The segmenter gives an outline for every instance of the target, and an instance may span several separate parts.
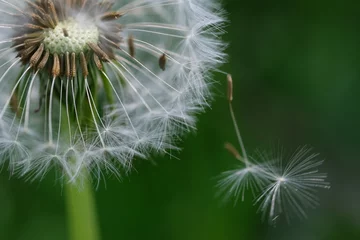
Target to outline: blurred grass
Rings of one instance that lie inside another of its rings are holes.
[[[227,107],[225,93],[225,75],[215,75],[219,83],[214,89],[215,99],[212,108],[200,117],[197,132],[189,135],[181,145],[183,152],[173,154],[180,159],[162,157],[151,159],[158,164],[143,161],[136,163],[136,171],[121,182],[113,178],[107,179],[96,192],[103,239],[165,239],[169,240],[198,239],[350,239],[360,238],[360,198],[358,170],[359,130],[358,125],[360,118],[359,104],[360,76],[359,65],[360,53],[359,45],[360,41],[358,4],[351,1],[274,1],[276,2],[223,0],[225,7],[229,13],[230,24],[227,28],[228,34],[223,38],[232,45],[227,49],[230,56],[229,64],[224,65],[223,70],[232,73],[235,83],[234,106],[248,151],[279,142],[290,150],[307,143],[312,146],[327,160],[322,171],[328,171],[332,190],[321,192],[321,207],[310,211],[308,220],[272,228],[263,223],[252,204],[250,195],[244,203],[221,205],[220,199],[215,199],[215,177],[221,172],[234,166],[237,162],[222,148],[225,141],[237,143]],[[41,182],[29,183],[21,179],[9,178],[7,171],[3,170],[0,175],[0,239],[21,240],[66,239],[67,233],[66,227],[63,189],[53,172]]]

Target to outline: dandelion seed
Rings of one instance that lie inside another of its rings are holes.
[[[239,130],[236,120],[232,105],[233,97],[233,81],[231,75],[227,75],[227,96],[229,104],[229,108],[232,120],[235,128],[236,134],[241,150],[242,156],[238,151],[232,144],[228,143],[225,144],[225,148],[238,160],[244,165],[237,169],[223,172],[219,177],[219,180],[217,184],[218,191],[218,195],[225,195],[224,199],[226,201],[232,198],[236,199],[235,200],[235,205],[241,196],[241,200],[244,201],[245,197],[245,192],[250,189],[255,197],[257,192],[265,186],[267,179],[262,165],[255,162],[250,162]]]
[[[13,1],[1,0],[0,5],[4,13],[0,18],[0,74],[0,127],[1,163],[7,161],[13,173],[24,175],[30,173],[35,178],[42,178],[50,168],[57,167],[74,183],[84,169],[102,177],[102,170],[118,174],[121,169],[130,170],[133,158],[137,156],[145,158],[154,150],[164,152],[173,147],[173,140],[194,127],[195,119],[193,115],[207,106],[209,69],[215,69],[225,60],[224,45],[220,39],[224,20],[219,5],[210,0],[205,2],[201,0],[128,0],[113,2],[98,0],[43,0]]]
[[[227,92],[230,112],[241,151],[241,153],[230,143],[225,143],[225,148],[238,160],[242,163],[238,168],[223,172],[219,177],[217,185],[219,195],[223,195],[225,200],[234,199],[235,203],[240,200],[244,201],[246,191],[250,190],[255,198],[255,204],[259,204],[259,210],[262,214],[263,220],[268,219],[270,224],[276,223],[280,216],[284,215],[288,221],[295,215],[301,218],[306,218],[306,208],[313,208],[318,205],[318,200],[316,194],[316,189],[321,188],[330,188],[329,183],[325,181],[327,174],[319,173],[317,168],[324,162],[317,159],[318,155],[311,153],[311,149],[304,147],[300,148],[288,159],[284,156],[282,150],[276,154],[268,154],[265,152],[258,152],[256,156],[248,158],[244,145],[236,120],[232,106],[233,96],[233,84],[232,77],[228,74],[228,87]]]

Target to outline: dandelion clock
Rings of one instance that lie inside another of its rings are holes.
[[[146,157],[152,150],[163,151],[173,147],[172,140],[194,126],[194,114],[202,110],[207,103],[209,70],[217,67],[223,60],[223,44],[218,40],[219,28],[224,20],[213,11],[217,8],[211,1],[165,0],[119,1],[115,2],[88,0],[54,1],[2,1],[1,27],[1,75],[0,86],[1,92],[0,115],[1,131],[0,142],[1,146],[0,159],[8,161],[12,173],[32,173],[36,177],[40,177],[52,167],[56,166],[73,181],[80,176],[83,169],[88,169],[99,175],[102,168],[116,173],[122,168],[129,169],[134,156]]]
[[[219,38],[224,19],[217,1],[207,0],[120,0],[116,1],[96,0],[31,0],[19,1],[1,0],[0,29],[0,163],[8,166],[10,173],[34,179],[42,178],[52,167],[70,183],[76,183],[90,173],[99,178],[106,172],[118,174],[131,169],[133,157],[145,158],[155,152],[163,152],[176,147],[174,143],[185,132],[194,128],[195,120],[194,115],[206,107],[209,96],[210,71],[217,68],[224,60],[224,45]]]

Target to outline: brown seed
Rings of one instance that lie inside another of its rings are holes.
[[[109,58],[107,54],[96,44],[92,43],[88,43],[89,46],[101,60],[105,61],[109,61]]]
[[[38,0],[38,5],[40,5],[46,12],[48,9],[48,7],[47,0]]]
[[[36,3],[34,3],[28,0],[24,1],[32,8],[36,11],[38,11],[42,14],[45,14],[45,10],[40,6]]]
[[[44,14],[44,18],[48,24],[53,30],[56,26],[56,25],[52,18],[49,14]]]
[[[53,63],[52,74],[55,78],[56,77],[60,75],[60,61],[57,53],[54,53],[53,56],[54,60],[53,58]]]
[[[233,84],[232,77],[229,73],[227,76],[227,84],[228,82],[227,91],[227,97],[229,102],[232,102],[233,98]]]
[[[87,77],[88,76],[88,72],[87,63],[85,56],[83,52],[81,52],[80,55],[80,60],[82,71],[84,77]]]
[[[71,53],[71,77],[76,77],[76,55],[73,51],[73,53]]]
[[[117,19],[121,17],[123,14],[119,12],[107,12],[105,13],[101,16],[101,20],[104,21],[112,21]]]
[[[135,56],[135,52],[134,39],[132,35],[131,34],[128,40],[129,54],[130,52],[131,57],[134,57]]]
[[[33,68],[36,65],[41,57],[44,50],[44,45],[42,42],[36,51],[32,56],[30,59],[30,64]]]
[[[24,27],[27,28],[33,29],[44,30],[45,28],[41,26],[33,24],[24,24]]]
[[[37,47],[37,45],[32,45],[28,47],[25,47],[23,51],[21,52],[21,56],[22,60],[26,60],[33,51],[35,51],[35,50]]]
[[[43,31],[36,31],[36,32],[24,34],[23,37],[28,39],[31,38],[35,38],[39,37],[43,35]]]
[[[60,75],[64,75],[65,73],[65,62],[64,64],[65,58],[64,60],[64,55],[62,52],[60,55]]]
[[[102,64],[98,56],[94,53],[93,56],[94,61],[98,69],[101,71],[103,68]]]
[[[70,75],[71,70],[70,65],[70,56],[69,52],[66,52],[65,59],[65,73],[66,77],[69,77]]]
[[[164,72],[166,69],[166,65],[167,59],[165,53],[159,58],[159,66]]]
[[[38,68],[39,69],[43,69],[45,66],[49,58],[50,53],[49,52],[47,49],[42,59],[38,65],[37,69]]]
[[[20,110],[19,107],[19,100],[16,94],[13,94],[11,97],[10,102],[10,106],[13,112],[17,114],[15,115],[19,116],[17,117],[21,116],[21,111],[18,110]]]
[[[44,39],[44,36],[40,35],[39,37],[33,38],[29,38],[24,41],[25,47],[29,47],[33,45],[37,45],[41,43]]]
[[[48,0],[47,3],[48,7],[50,10],[52,14],[55,24],[57,25],[59,21],[56,11],[56,9],[53,1],[52,0]]]
[[[46,27],[50,27],[46,21],[38,15],[34,13],[32,15],[31,13],[31,18],[32,16],[33,20],[37,21],[39,25],[42,25]]]
[[[224,147],[233,155],[234,155],[235,158],[239,160],[241,160],[241,156],[240,154],[234,146],[230,143],[225,143]]]

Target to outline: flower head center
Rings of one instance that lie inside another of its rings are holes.
[[[42,71],[50,73],[54,77],[59,77],[76,78],[80,74],[87,78],[89,72],[89,67],[95,67],[99,70],[103,70],[103,63],[111,60],[115,58],[114,52],[119,49],[122,42],[121,33],[122,25],[116,21],[123,15],[120,12],[110,10],[114,6],[107,1],[59,0],[48,0],[46,1],[26,1],[27,5],[25,18],[19,18],[18,22],[15,33],[12,39],[13,47],[18,53],[22,63],[37,71]]]
[[[44,32],[44,40],[43,40],[46,51],[47,50],[52,54],[56,53],[60,55],[61,54],[65,54],[66,52],[78,54],[85,51],[89,50],[88,42],[89,43],[97,44],[99,40],[99,31],[96,25],[92,24],[85,26],[79,23],[73,18],[68,19],[58,23],[54,29],[50,29]]]

